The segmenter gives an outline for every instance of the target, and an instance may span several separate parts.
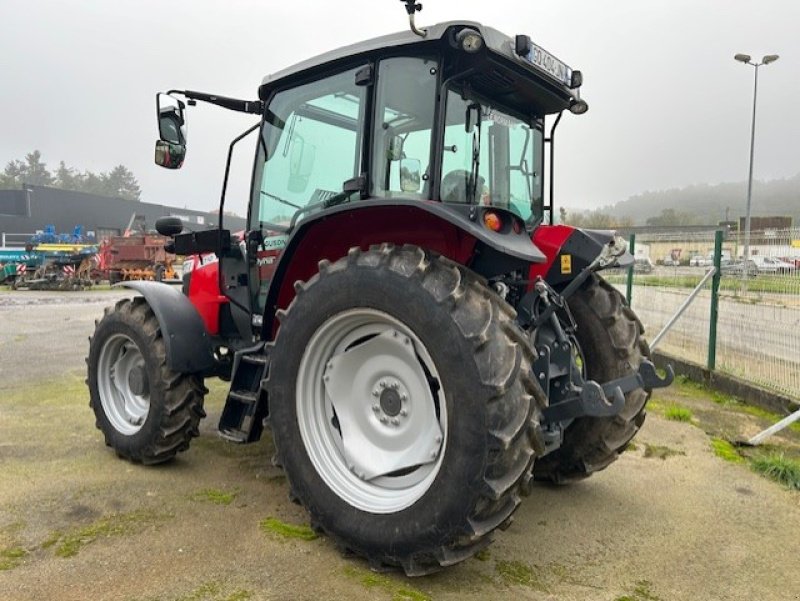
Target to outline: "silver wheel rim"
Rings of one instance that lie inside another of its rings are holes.
[[[108,420],[117,431],[125,435],[133,435],[140,430],[148,414],[150,406],[150,392],[143,391],[138,395],[132,388],[132,377],[146,373],[144,359],[138,347],[131,338],[123,334],[114,334],[106,340],[100,352],[97,369],[97,386],[102,408]]]
[[[352,506],[364,511],[381,514],[393,513],[411,506],[427,492],[441,467],[447,442],[447,418],[444,392],[439,375],[428,351],[411,329],[388,314],[373,309],[352,309],[331,317],[319,327],[309,342],[301,360],[297,378],[296,405],[299,430],[307,453],[318,474],[337,495]]]

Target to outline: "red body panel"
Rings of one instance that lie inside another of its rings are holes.
[[[532,239],[534,243],[547,257],[547,262],[536,264],[531,264],[529,279],[534,280],[540,276],[544,279],[557,257],[562,247],[575,230],[575,228],[567,225],[543,225],[536,228],[533,233]]]
[[[363,250],[380,243],[411,244],[439,253],[462,265],[467,263],[472,256],[476,239],[453,225],[429,213],[408,207],[377,207],[371,210],[338,213],[311,225],[291,259],[289,267],[282,281],[277,304],[278,308],[287,308],[294,297],[294,282],[298,280],[306,281],[318,272],[318,262],[323,259],[334,261],[346,255],[349,248],[357,245]]]
[[[219,318],[221,305],[228,302],[227,298],[220,293],[219,284],[219,261],[214,261],[203,265],[199,265],[191,271],[188,294],[189,301],[194,305],[201,317],[209,334],[215,335],[219,333]]]

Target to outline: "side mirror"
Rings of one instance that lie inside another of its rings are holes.
[[[183,231],[184,227],[182,220],[176,217],[162,217],[157,219],[155,224],[156,230],[159,234],[170,237],[173,237]]]
[[[170,169],[177,169],[181,167],[185,158],[186,153],[186,149],[185,145],[179,144],[174,144],[161,140],[157,140],[155,144],[155,153],[154,160],[157,165]]]
[[[481,125],[481,105],[477,103],[472,103],[467,106],[465,113],[465,133],[472,133],[475,127]]]
[[[421,162],[417,159],[400,159],[400,186],[402,191],[415,193],[419,192],[421,185]]]

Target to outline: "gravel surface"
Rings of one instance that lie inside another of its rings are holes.
[[[273,450],[269,435],[255,445],[234,446],[214,436],[225,393],[224,383],[209,381],[208,416],[190,450],[169,465],[148,468],[121,461],[104,445],[90,409],[82,372],[88,337],[103,308],[125,294],[113,293],[0,293],[0,600],[107,600],[241,601],[246,599],[467,600],[502,599],[635,601],[702,600],[800,600],[800,574],[792,567],[800,553],[800,495],[757,475],[742,464],[726,463],[712,453],[709,436],[700,428],[650,415],[632,450],[609,469],[585,481],[565,487],[539,486],[523,502],[514,522],[483,555],[433,576],[415,579],[370,572],[365,562],[342,556],[328,539],[280,535],[281,524],[308,525],[308,514],[288,500],[286,478],[270,462]],[[716,407],[699,393],[694,403]],[[674,397],[668,391],[656,397],[660,404]],[[649,452],[661,448],[663,459]]]

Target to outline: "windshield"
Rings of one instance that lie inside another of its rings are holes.
[[[526,221],[542,219],[542,174],[543,138],[540,126],[521,120],[487,101],[464,97],[460,93],[448,90],[440,193],[441,201],[448,202],[489,205],[510,209]]]

